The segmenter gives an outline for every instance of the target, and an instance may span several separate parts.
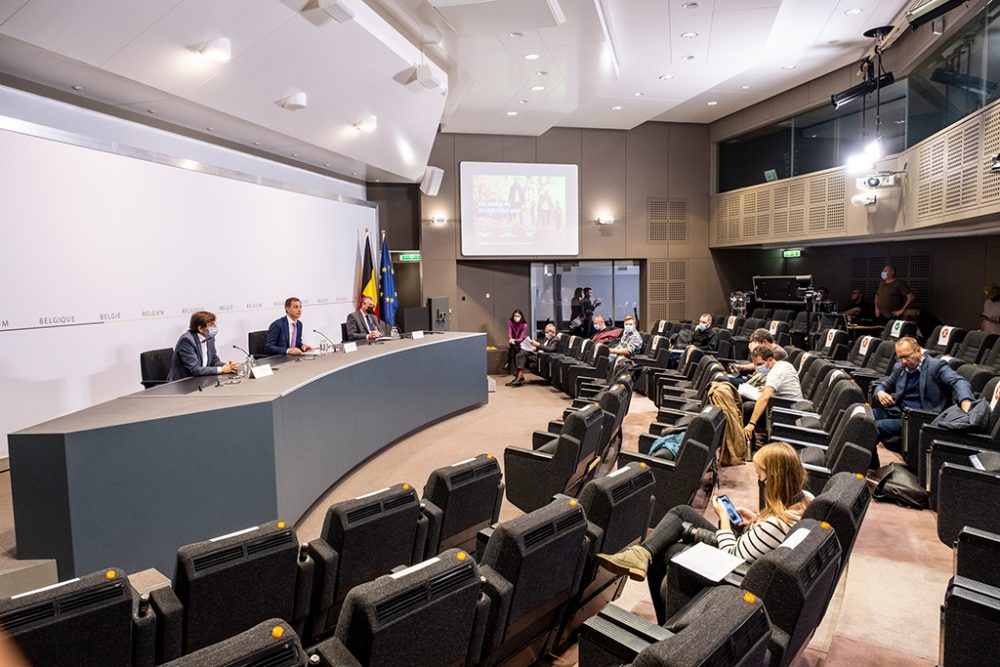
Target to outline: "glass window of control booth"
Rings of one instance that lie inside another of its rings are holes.
[[[613,261],[589,261],[558,263],[533,263],[531,267],[531,280],[533,321],[535,325],[535,335],[540,335],[546,323],[553,322],[559,331],[571,331],[573,317],[579,313],[579,308],[574,308],[574,297],[578,289],[589,287],[593,289],[593,300],[600,302],[593,312],[619,324],[626,314],[639,315],[639,262],[632,260],[617,260]]]

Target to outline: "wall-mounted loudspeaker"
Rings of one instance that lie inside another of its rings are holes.
[[[436,196],[440,188],[443,179],[444,171],[438,167],[428,166],[425,170],[424,175],[420,183],[420,191],[429,196]]]

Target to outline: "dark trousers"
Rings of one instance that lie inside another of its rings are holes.
[[[670,571],[670,559],[686,547],[681,541],[683,523],[687,522],[698,528],[714,531],[718,528],[698,511],[686,504],[670,509],[653,529],[641,544],[653,555],[647,572],[647,580],[653,605],[656,612],[658,624],[663,624],[667,619],[667,601],[664,594],[663,585]]]
[[[517,371],[525,371],[530,356],[534,356],[534,354],[522,349],[517,350],[514,360],[514,365]]]
[[[510,344],[508,352],[508,369],[512,374],[516,374],[515,366],[517,354],[521,351],[519,344]]]

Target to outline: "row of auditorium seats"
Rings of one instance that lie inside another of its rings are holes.
[[[965,667],[983,667],[995,665],[1000,653],[1000,535],[994,532],[969,527],[961,529],[947,545],[954,547],[955,552],[953,577],[949,580],[941,610],[940,658],[942,666],[959,665]]]

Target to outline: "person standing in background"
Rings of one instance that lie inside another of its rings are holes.
[[[507,330],[509,349],[507,367],[511,374],[516,375],[515,358],[520,348],[520,346],[527,336],[528,326],[522,311],[518,309],[515,309],[509,319],[507,325]]]
[[[981,317],[981,330],[988,333],[1000,334],[1000,285],[994,282],[984,286],[984,295],[985,299],[982,310]]]
[[[584,329],[583,319],[582,302],[584,298],[584,291],[582,287],[577,287],[574,291],[570,304],[570,320],[571,334],[580,335]]]
[[[915,298],[914,294],[904,282],[895,278],[895,268],[891,265],[886,265],[881,272],[881,282],[875,297],[875,315],[884,321],[903,317]]]

